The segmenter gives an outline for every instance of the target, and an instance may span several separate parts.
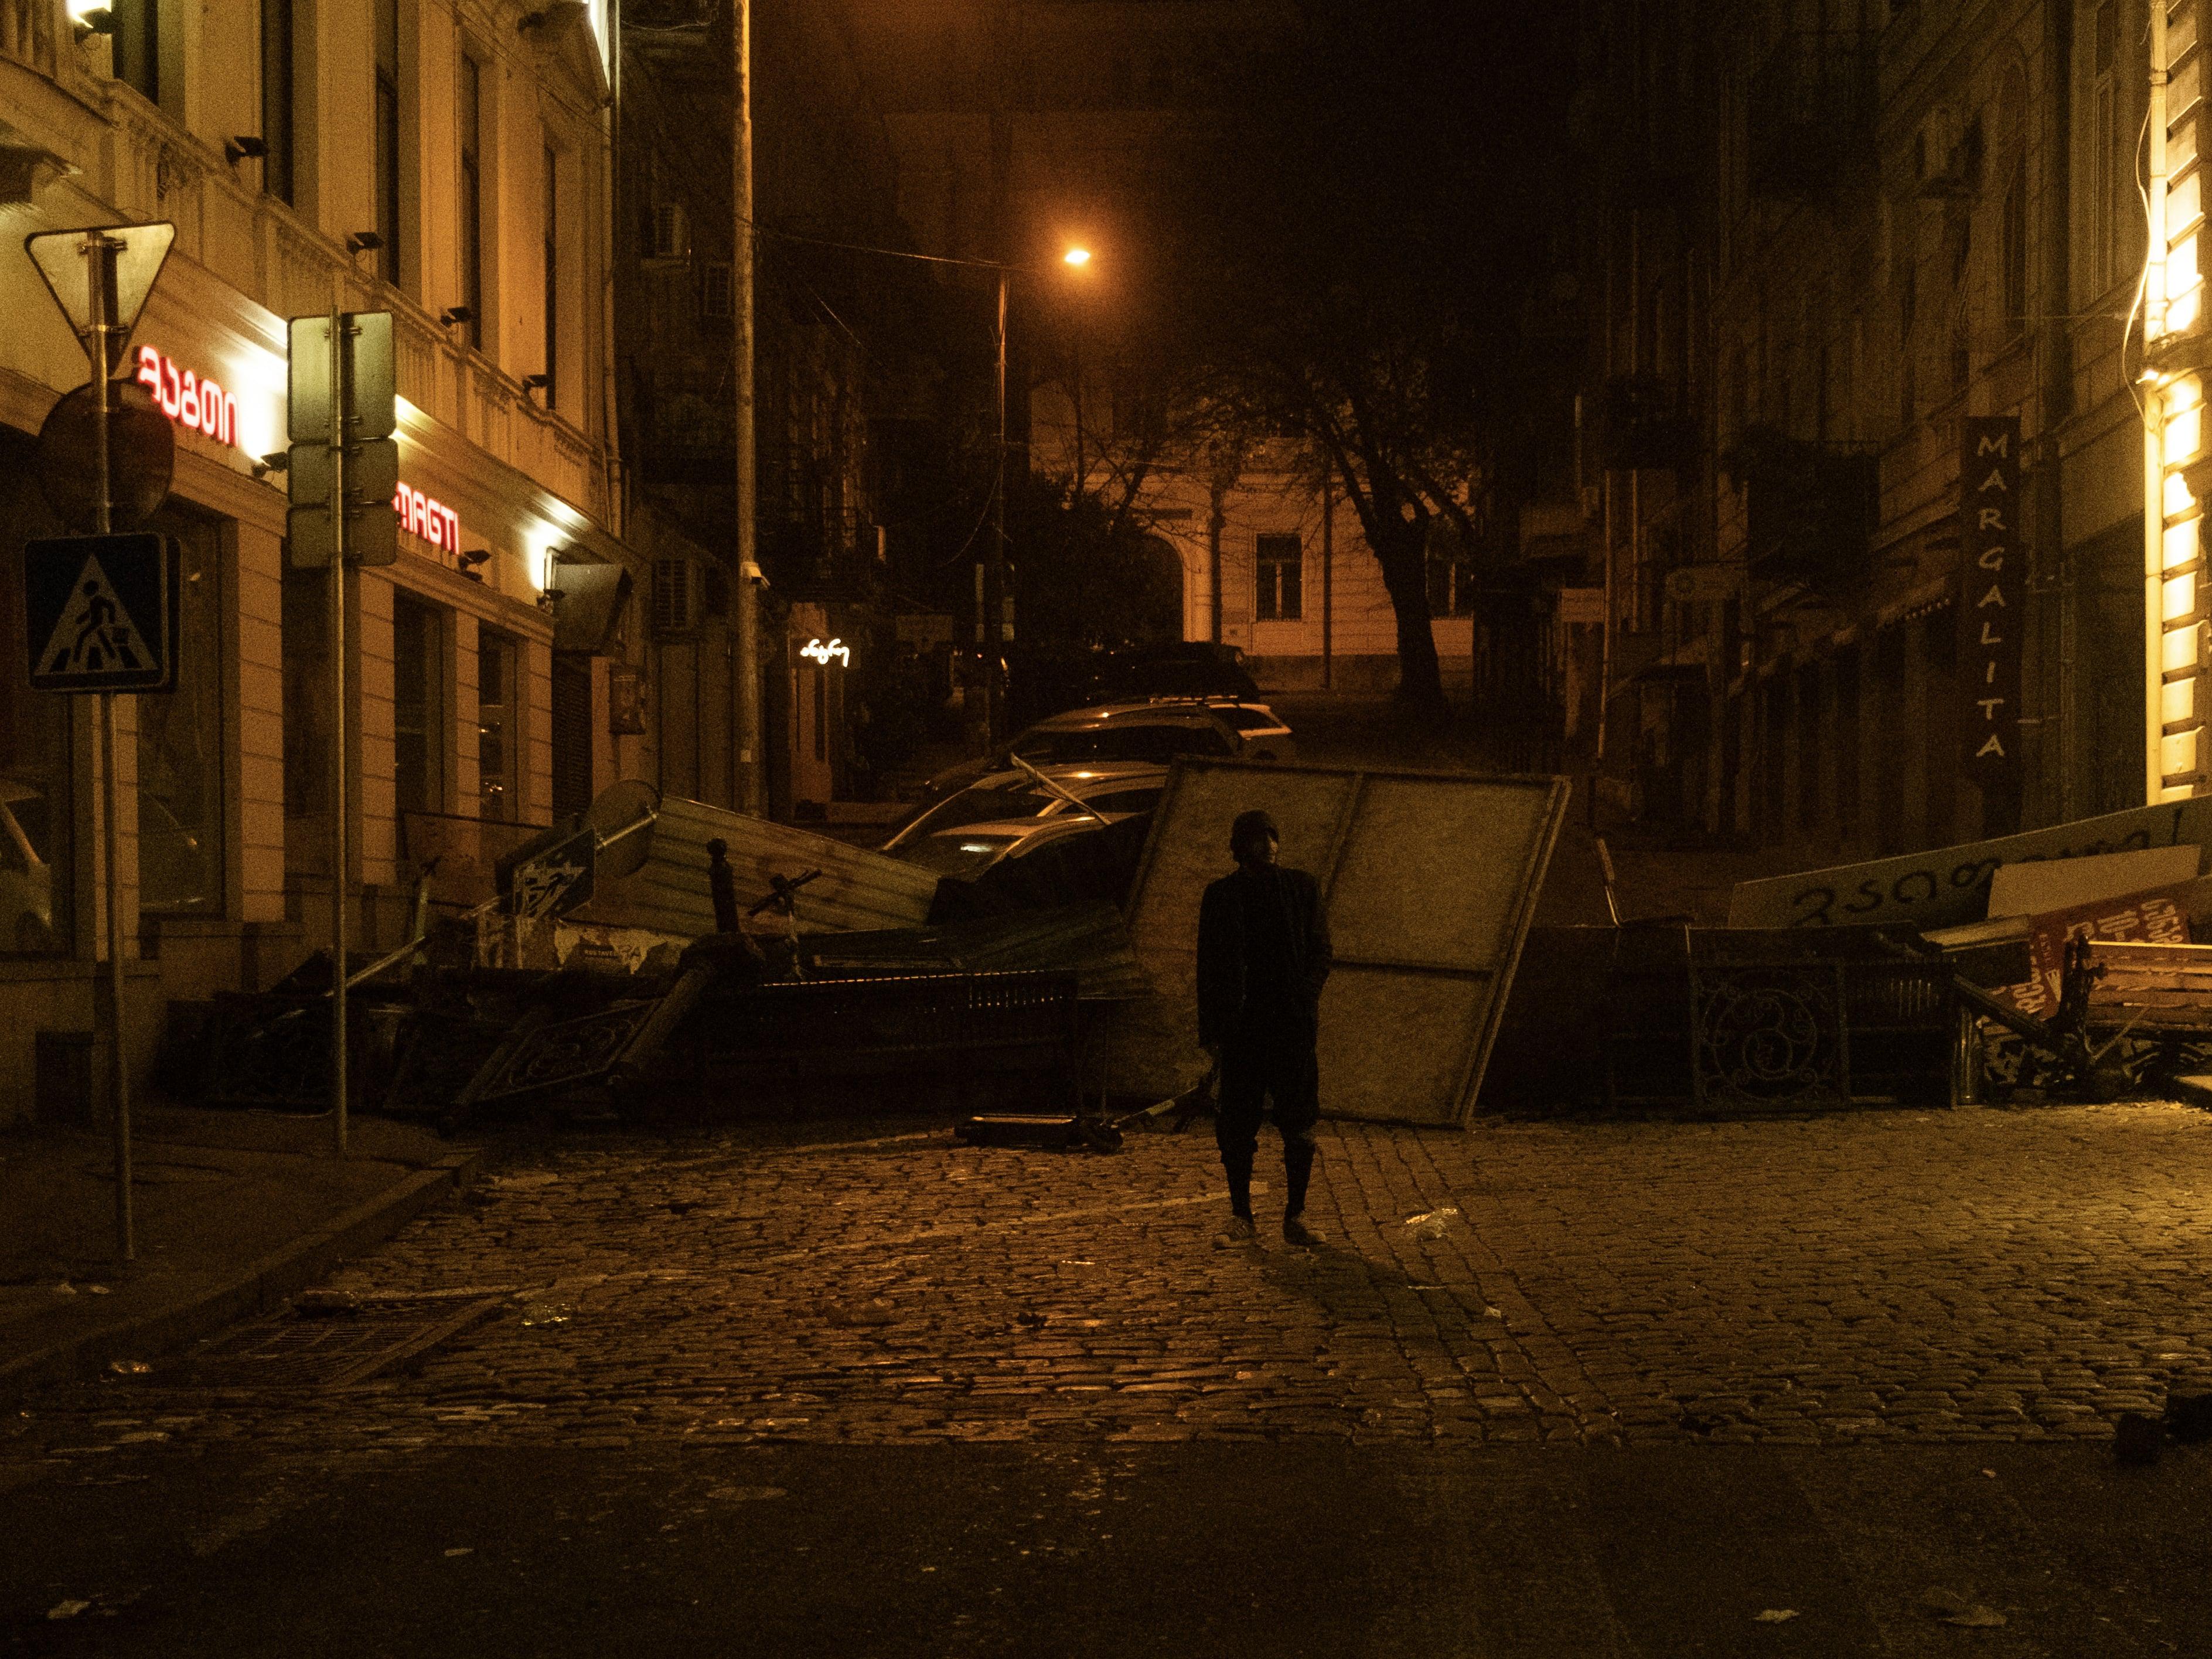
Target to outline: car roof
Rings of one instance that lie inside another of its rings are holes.
[[[1036,774],[1079,796],[1087,791],[1123,788],[1155,782],[1164,785],[1169,769],[1164,764],[1146,762],[1103,762],[1092,763],[1067,763],[1035,767]],[[1036,780],[1021,768],[1009,768],[984,774],[967,787],[1001,788],[1022,782],[1034,786]]]
[[[1069,711],[1037,721],[1024,732],[1082,730],[1113,724],[1125,726],[1141,723],[1133,716],[1143,716],[1143,723],[1179,726],[1226,725],[1212,711],[1196,702],[1156,704],[1149,701],[1097,706]]]

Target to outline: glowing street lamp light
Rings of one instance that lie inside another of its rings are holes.
[[[1088,264],[1092,258],[1091,251],[1082,246],[1075,246],[1068,249],[1063,255],[1064,263],[1073,267],[1080,268]]]

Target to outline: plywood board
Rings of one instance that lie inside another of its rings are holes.
[[[2011,836],[1862,863],[1738,884],[1732,892],[1728,923],[1731,928],[1902,924],[1923,929],[1948,927],[1984,919],[1991,875],[2002,866],[2036,860],[2062,860],[2149,848],[2212,844],[2212,795],[2136,808]]]
[[[1992,875],[1989,906],[1990,919],[2039,915],[2191,881],[2198,875],[2203,848],[2186,844],[2066,860],[2033,861],[2002,866]]]
[[[1321,1055],[1323,1112],[1329,1115],[1422,1124],[1463,1124],[1473,1104],[1566,801],[1565,779],[1254,765],[1189,760],[1179,763],[1156,817],[1131,903],[1131,936],[1158,994],[1129,1010],[1115,1047],[1115,1087],[1134,1093],[1176,1093],[1202,1075],[1206,1062],[1195,1042],[1195,963],[1198,908],[1205,885],[1233,869],[1227,835],[1236,815],[1257,807],[1271,812],[1281,830],[1281,862],[1314,873],[1321,886],[1338,965],[1322,1000]]]

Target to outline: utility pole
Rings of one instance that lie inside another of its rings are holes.
[[[1006,497],[1007,445],[1007,319],[1010,272],[1002,266],[997,273],[994,377],[995,459],[991,501],[991,523],[982,585],[982,641],[988,737],[994,742],[1005,734],[1004,622],[1006,574]]]
[[[732,0],[734,135],[732,291],[736,360],[733,440],[736,451],[737,552],[735,673],[738,680],[738,805],[747,813],[763,814],[765,799],[757,589],[762,579],[757,556],[756,363],[754,176],[750,65],[750,0]]]
[[[331,557],[328,574],[331,715],[335,737],[331,769],[331,834],[332,1034],[331,1051],[333,1154],[342,1160],[349,1152],[348,939],[347,889],[350,847],[348,818],[345,586],[347,551],[347,416],[352,403],[347,331],[351,320],[334,305],[328,322],[330,416],[328,438],[331,473]]]
[[[118,803],[119,787],[118,733],[113,693],[103,690],[98,696],[103,767],[102,817],[109,1028],[107,1054],[116,1188],[115,1224],[118,1258],[126,1265],[135,1259],[131,1144],[126,1036]],[[95,532],[104,537],[112,529],[110,410],[112,362],[107,342],[118,307],[118,257],[123,244],[96,231],[88,238],[91,367],[95,386],[94,446],[96,471]]]

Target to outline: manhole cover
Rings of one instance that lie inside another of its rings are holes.
[[[304,1316],[295,1311],[238,1328],[210,1340],[158,1374],[162,1383],[208,1388],[334,1389],[355,1386],[404,1361],[416,1357],[490,1316],[502,1305],[503,1297],[431,1297],[364,1298],[346,1311]]]

